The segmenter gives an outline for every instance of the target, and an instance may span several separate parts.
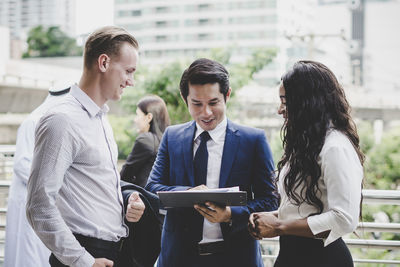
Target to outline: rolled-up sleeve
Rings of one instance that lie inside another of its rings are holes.
[[[361,191],[363,175],[363,170],[357,154],[353,148],[348,146],[332,146],[321,153],[321,174],[326,185],[327,195],[327,211],[320,214],[308,217],[307,222],[313,234],[315,235],[325,231],[330,231],[330,233],[324,242],[325,247],[345,234],[353,232],[357,228],[360,209]]]

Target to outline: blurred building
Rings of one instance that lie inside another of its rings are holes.
[[[400,63],[400,36],[399,32],[400,24],[400,0],[388,0],[384,1],[380,0],[367,0],[365,19],[365,28],[366,32],[365,36],[364,59],[364,85],[369,92],[373,91],[379,94],[385,94],[390,98],[399,99],[400,95]]]
[[[397,32],[400,25],[400,0],[319,0],[316,16],[320,29],[333,33],[343,32],[344,42],[337,38],[332,38],[319,41],[319,49],[323,52],[317,57],[332,68],[338,75],[341,81],[347,84],[352,84],[356,86],[362,86],[363,92],[373,96],[377,99],[387,98],[384,103],[398,97],[400,93],[400,67],[398,63],[400,59],[400,36]]]
[[[175,59],[181,57],[193,58],[201,52],[214,48],[229,48],[232,52],[232,60],[241,61],[252,53],[253,49],[260,48],[279,48],[278,7],[278,0],[272,0],[173,0],[169,1],[157,0],[146,1],[142,0],[115,0],[115,24],[123,27],[134,34],[141,46],[141,51],[144,55],[143,60],[149,61],[153,63],[162,62],[169,59]],[[270,67],[269,78],[276,80],[275,68]]]
[[[71,36],[75,35],[75,0],[0,0],[0,25],[9,27],[11,36],[11,39],[19,39],[25,40],[28,31],[33,27],[38,25],[49,26],[59,26],[61,30]]]
[[[5,63],[9,60],[10,56],[10,50],[9,33],[9,29],[6,27],[0,26],[0,40],[2,40],[0,43],[0,76],[4,74],[5,72]]]

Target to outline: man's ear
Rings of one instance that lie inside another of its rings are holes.
[[[110,59],[108,55],[104,54],[101,54],[98,58],[97,63],[98,67],[101,72],[105,72],[108,68],[110,63]]]
[[[180,91],[180,95],[183,100],[188,107],[188,105],[187,101],[183,96],[181,92]]]
[[[225,101],[226,103],[229,99],[232,91],[231,87],[230,87],[227,93],[225,99]]]

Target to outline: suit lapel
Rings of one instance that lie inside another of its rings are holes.
[[[188,173],[189,184],[192,186],[195,186],[194,172],[193,169],[193,140],[196,128],[195,126],[195,122],[194,121],[184,130],[183,137],[183,153],[185,165],[186,169]]]
[[[237,130],[235,129],[233,124],[228,120],[224,145],[222,157],[220,176],[219,185],[220,188],[225,187],[229,176],[230,171],[238,149],[240,137]]]

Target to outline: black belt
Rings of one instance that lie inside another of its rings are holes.
[[[218,242],[204,243],[199,243],[198,246],[198,252],[200,256],[204,256],[209,255],[222,253],[225,251],[226,247],[226,245],[224,241],[216,241]]]
[[[122,239],[116,242],[114,241],[109,241],[86,236],[79,234],[74,234],[74,235],[80,244],[84,247],[89,247],[114,251],[121,251],[124,239]]]

